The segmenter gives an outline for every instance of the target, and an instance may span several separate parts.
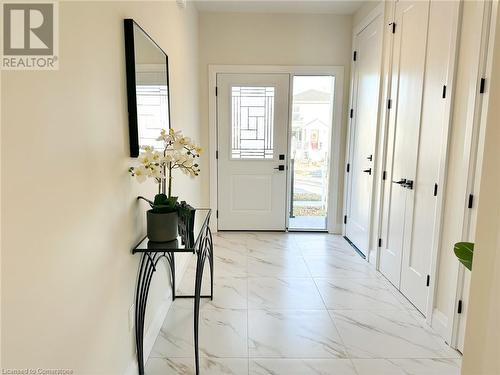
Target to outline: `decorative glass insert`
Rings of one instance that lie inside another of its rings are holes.
[[[234,159],[273,159],[273,154],[274,109],[275,87],[232,87],[232,108],[231,157]]]

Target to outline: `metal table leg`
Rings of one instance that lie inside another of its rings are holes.
[[[144,375],[144,358],[143,347],[144,325],[145,315],[150,284],[153,274],[156,270],[154,258],[153,259],[149,253],[143,253],[140,265],[139,274],[136,291],[135,308],[135,330],[136,342],[137,356],[139,371],[139,375]]]
[[[204,235],[205,236],[201,239],[197,253],[197,261],[196,270],[194,304],[194,333],[195,355],[195,365],[196,375],[200,375],[199,368],[199,316],[201,292],[203,277],[203,272],[206,258],[208,257],[209,261],[211,280],[211,293],[210,298],[213,299],[213,249],[211,232],[208,225]]]

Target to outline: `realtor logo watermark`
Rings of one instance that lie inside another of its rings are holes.
[[[58,2],[36,2],[32,3],[10,2],[3,2],[2,7],[2,14],[3,28],[1,68],[5,70],[54,70],[58,69]]]

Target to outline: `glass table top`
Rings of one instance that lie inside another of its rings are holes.
[[[176,240],[165,242],[151,242],[146,236],[133,248],[132,253],[157,252],[193,252],[202,236],[203,230],[208,223],[211,211],[210,209],[196,209],[195,214],[193,234],[194,238],[194,246],[190,247],[185,246],[180,235]]]

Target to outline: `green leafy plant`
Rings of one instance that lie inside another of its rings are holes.
[[[464,242],[460,242],[455,244],[454,248],[454,252],[455,254],[459,260],[467,269],[471,270],[473,261],[474,243]]]
[[[165,194],[157,194],[154,199],[154,201],[151,205],[153,213],[166,213],[173,212],[177,210],[177,203],[178,197],[169,197]]]

